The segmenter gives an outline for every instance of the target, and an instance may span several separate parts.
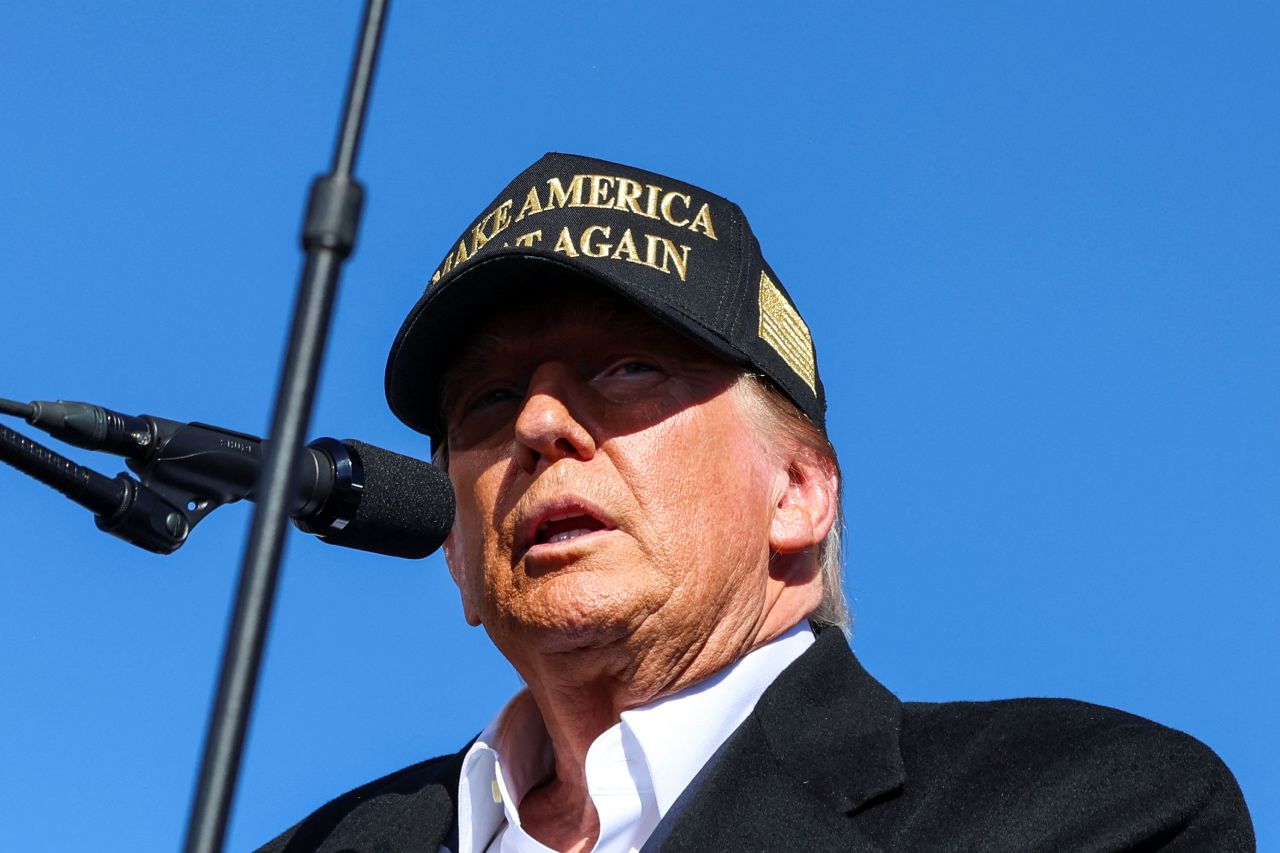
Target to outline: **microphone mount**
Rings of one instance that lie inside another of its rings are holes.
[[[137,479],[123,473],[112,479],[72,461],[14,431],[0,426],[0,459],[58,490],[95,513],[97,527],[156,554],[170,554],[183,545],[192,529],[217,508],[244,499],[254,500],[266,452],[264,442],[255,436],[199,422],[184,423],[149,415],[130,416],[88,403],[63,401],[22,403],[0,399],[0,412],[24,417],[27,422],[73,446],[121,455]],[[342,530],[355,515],[363,487],[361,459],[344,442],[322,437],[297,457],[289,513],[303,531],[321,535]]]

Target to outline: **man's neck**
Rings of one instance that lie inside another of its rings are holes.
[[[639,653],[634,647],[606,647],[522,658],[517,666],[541,714],[554,755],[554,775],[535,785],[519,803],[520,820],[527,833],[551,849],[562,851],[592,850],[600,830],[599,818],[588,789],[586,774],[587,752],[602,733],[619,723],[623,712],[679,692],[728,667],[754,649],[782,635],[789,627],[739,626],[733,634],[733,622],[720,622],[721,635],[710,634],[702,644],[678,649],[658,644]]]
[[[542,716],[556,756],[556,778],[573,783],[582,781],[587,751],[601,733],[618,723],[623,712],[678,692],[709,677],[780,634],[786,629],[761,638],[755,625],[735,629],[721,622],[718,630],[695,643],[667,644],[629,637],[625,641],[589,648],[547,653],[507,654],[524,680]]]

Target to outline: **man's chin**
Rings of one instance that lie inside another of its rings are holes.
[[[634,583],[624,584],[595,572],[579,570],[544,579],[504,613],[498,620],[503,637],[494,636],[494,641],[505,651],[519,655],[527,651],[549,654],[595,649],[627,642],[661,605],[666,596],[660,589],[643,589]]]

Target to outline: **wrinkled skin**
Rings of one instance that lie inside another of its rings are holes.
[[[822,593],[814,552],[834,518],[835,477],[796,448],[769,446],[736,385],[740,371],[614,297],[569,288],[498,316],[476,333],[447,374],[444,397],[450,474],[458,497],[457,520],[444,549],[469,622],[481,625],[524,678],[546,722],[556,753],[557,775],[520,804],[526,828],[554,847],[589,849],[596,817],[581,777],[590,742],[625,710],[693,684],[795,625],[817,606]]]

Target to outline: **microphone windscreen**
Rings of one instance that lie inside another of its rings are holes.
[[[330,544],[416,560],[431,554],[443,543],[453,524],[455,509],[454,493],[447,474],[439,468],[426,462],[354,440],[348,439],[342,443],[359,458],[364,474],[364,487],[353,519],[341,530],[326,534],[321,538]]]

